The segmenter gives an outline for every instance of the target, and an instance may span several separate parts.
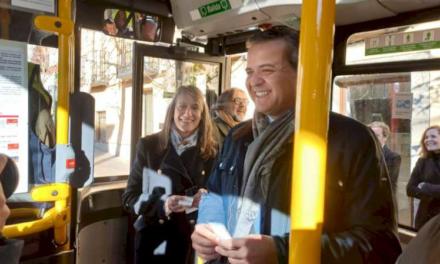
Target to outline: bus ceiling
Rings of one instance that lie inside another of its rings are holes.
[[[220,37],[254,29],[257,25],[282,24],[295,28],[299,28],[299,20],[301,13],[302,0],[249,0],[245,1],[241,0],[213,0],[209,1],[205,0],[170,0],[174,20],[177,27],[191,39],[203,36],[211,37]],[[372,20],[394,16],[401,13],[440,5],[438,1],[415,0],[410,1],[392,0],[336,0],[336,25],[347,25]]]
[[[175,24],[188,38],[193,40],[200,37],[210,38],[223,36],[248,31],[260,25],[275,24],[283,24],[298,29],[302,0],[184,0],[77,0],[88,4],[94,4],[111,8],[120,8],[164,17],[173,18]],[[401,13],[438,6],[439,2],[435,0],[413,0],[409,1],[393,0],[336,0],[336,25],[346,25],[394,16]]]
[[[215,55],[230,54],[245,51],[245,44],[239,42],[246,38],[247,33],[262,26],[275,25],[285,25],[299,30],[302,0],[213,0],[170,0],[171,7],[174,21],[177,27],[182,30],[182,36],[193,41],[200,41],[209,38],[206,52]],[[438,1],[415,0],[411,1],[391,0],[336,0],[336,25],[347,25],[394,16],[402,13],[431,7],[439,5]]]
[[[86,15],[90,12],[83,12],[81,5],[89,10],[90,4],[102,8],[118,8],[157,16],[167,23],[160,26],[162,37],[159,41],[171,43],[173,39],[174,25],[182,32],[182,38],[189,43],[199,43],[206,46],[205,52],[212,55],[220,55],[236,53],[245,51],[244,42],[251,31],[263,26],[278,25],[286,25],[293,28],[299,29],[302,0],[296,0],[169,0],[78,0],[77,22],[90,27],[93,21],[82,21],[98,18]],[[439,6],[439,2],[435,0],[430,1],[422,0],[403,1],[399,0],[336,0],[336,26],[353,24],[395,16],[402,13]],[[100,18],[91,28],[102,29],[103,16]]]

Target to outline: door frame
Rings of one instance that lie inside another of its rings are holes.
[[[190,51],[183,47],[171,46],[172,47],[155,46],[134,42],[133,45],[133,65],[132,78],[133,82],[132,99],[132,120],[130,160],[130,164],[133,164],[134,159],[136,152],[136,144],[142,134],[142,116],[143,102],[142,98],[143,92],[143,81],[144,61],[144,57],[150,57],[175,60],[188,62],[209,63],[219,64],[219,86],[217,91],[219,95],[225,88],[225,77],[228,73],[226,71],[226,56],[221,57],[211,56],[206,54]]]

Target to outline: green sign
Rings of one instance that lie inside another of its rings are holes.
[[[383,47],[369,48],[365,50],[365,55],[374,55],[399,52],[404,52],[422,50],[433,49],[440,48],[440,41],[428,41],[430,42],[419,43],[405,44],[401,45],[389,46]]]
[[[164,91],[163,94],[163,98],[173,98],[175,94],[176,93],[172,92]]]
[[[231,5],[229,1],[230,0],[217,0],[219,1],[212,2],[210,3],[199,7],[198,9],[201,16],[202,17],[206,17],[210,16],[227,11],[231,9]]]

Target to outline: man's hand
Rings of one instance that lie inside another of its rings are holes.
[[[218,244],[218,240],[216,236],[209,226],[208,224],[197,224],[193,233],[191,237],[192,241],[192,245],[198,256],[199,256],[205,261],[212,260],[221,257],[215,250],[215,248]]]
[[[267,264],[278,263],[277,254],[275,243],[271,236],[261,235],[251,235],[244,238],[235,239],[227,240],[222,240],[218,241],[218,246],[214,248],[217,253],[223,256],[226,256],[231,264],[246,264],[250,263],[255,264]]]
[[[193,198],[194,198],[192,205],[192,207],[194,207],[198,208],[199,204],[203,194],[205,194],[209,192],[206,189],[202,188],[200,188],[196,194],[195,194]]]

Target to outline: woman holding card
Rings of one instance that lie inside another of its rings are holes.
[[[135,244],[135,263],[183,263],[193,263],[193,255],[190,236],[194,228],[198,204],[201,194],[205,191],[204,187],[210,172],[213,161],[217,153],[217,146],[207,106],[200,90],[192,86],[182,86],[177,91],[168,109],[165,120],[163,130],[156,134],[150,135],[140,139],[137,145],[136,157],[128,181],[127,188],[123,195],[124,206],[138,216],[135,226],[136,231]],[[170,186],[166,186],[168,182]]]

